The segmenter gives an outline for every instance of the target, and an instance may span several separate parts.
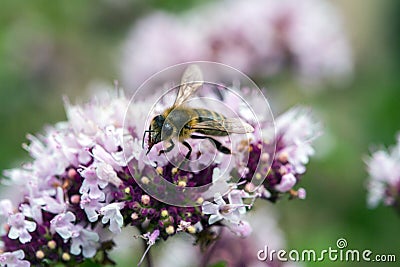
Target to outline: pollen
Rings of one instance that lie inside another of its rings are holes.
[[[126,194],[130,194],[130,190],[131,191],[129,187],[126,187],[124,190],[124,191]]]
[[[261,174],[257,172],[255,175],[255,177],[258,181],[259,180],[263,177],[262,176]]]

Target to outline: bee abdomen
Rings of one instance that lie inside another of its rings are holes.
[[[205,109],[194,109],[198,116],[198,122],[202,122],[211,120],[216,121],[220,121],[224,119],[225,117],[222,115],[216,112]]]
[[[221,122],[221,121],[226,118],[222,115],[216,112],[205,109],[194,109],[194,110],[197,114],[197,122],[217,121]],[[229,133],[220,129],[214,129],[206,128],[204,129],[196,129],[196,132],[206,135],[219,136],[225,136]]]

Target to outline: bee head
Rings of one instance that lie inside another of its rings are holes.
[[[142,147],[144,147],[144,141],[146,133],[149,133],[148,142],[148,149],[147,153],[149,153],[153,146],[158,143],[161,142],[161,133],[162,129],[165,119],[163,115],[156,115],[152,120],[149,127],[149,130],[145,131],[142,142]]]

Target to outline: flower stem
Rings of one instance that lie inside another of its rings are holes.
[[[203,255],[203,256],[199,265],[199,267],[207,267],[209,264],[209,262],[213,255],[215,251],[215,249],[218,245],[219,238],[220,238],[223,231],[223,228],[221,228],[219,233],[218,236],[217,240],[212,244],[211,244],[207,250]]]
[[[147,267],[151,267],[153,266],[152,261],[151,255],[150,252],[150,247],[152,247],[148,245],[146,240],[144,239],[142,239],[143,246],[144,250],[144,255]],[[143,259],[144,258],[142,258],[141,263]]]
[[[152,267],[153,265],[151,258],[150,252],[150,248],[153,247],[147,243],[146,239],[142,239],[143,243],[143,251],[144,249],[143,255],[138,264],[138,266],[141,266],[144,260],[146,260],[147,266],[148,267]]]

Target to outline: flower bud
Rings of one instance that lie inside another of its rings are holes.
[[[174,176],[178,171],[178,168],[174,167],[175,168],[172,168],[171,172]]]
[[[41,250],[36,251],[36,255],[35,253],[37,259],[43,259],[45,256],[44,252]]]
[[[161,217],[167,217],[169,215],[168,211],[164,209],[164,210],[161,211]]]
[[[150,196],[146,195],[142,195],[141,197],[141,201],[144,205],[148,205],[150,202]]]
[[[71,168],[70,168],[67,173],[68,178],[72,179],[77,175],[77,171],[75,169]]]
[[[156,168],[156,172],[160,175],[164,174],[163,173],[163,168],[159,166]]]
[[[51,241],[48,241],[47,246],[51,249],[55,249],[57,247],[57,243],[53,240],[49,240]]]
[[[135,212],[131,214],[131,219],[134,220],[138,219],[138,217],[139,217],[137,213],[135,213]]]
[[[174,234],[175,230],[173,226],[171,225],[169,226],[165,229],[166,233],[170,235]]]
[[[146,185],[149,184],[150,180],[148,177],[144,176],[141,178],[141,182]]]
[[[65,251],[62,255],[62,260],[65,261],[69,261],[71,258],[70,254],[66,252]]]
[[[76,194],[74,195],[72,195],[70,199],[71,203],[75,204],[79,204],[80,202],[80,195]]]
[[[196,232],[196,228],[193,226],[189,226],[188,225],[187,230],[190,234],[195,234]]]

